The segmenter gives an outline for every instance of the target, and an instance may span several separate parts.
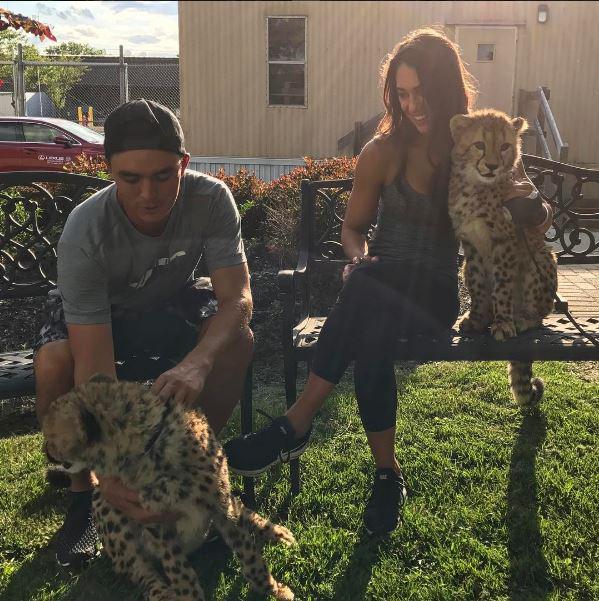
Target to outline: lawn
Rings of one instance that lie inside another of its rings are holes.
[[[290,585],[300,601],[357,600],[471,600],[589,601],[599,599],[599,383],[594,375],[589,376],[579,367],[562,363],[539,363],[535,370],[546,382],[546,395],[538,411],[524,414],[512,403],[504,363],[433,363],[398,367],[399,400],[397,450],[411,491],[401,527],[389,537],[371,538],[362,530],[361,517],[372,475],[372,466],[348,377],[317,420],[313,442],[303,459],[303,491],[295,498],[289,497],[287,466],[275,469],[256,481],[261,512],[285,524],[294,532],[299,544],[293,548],[268,547],[265,554],[275,576]],[[114,576],[106,559],[100,559],[81,574],[70,575],[57,569],[49,543],[60,522],[66,497],[45,485],[41,439],[30,420],[25,420],[16,436],[14,425],[0,427],[0,600],[140,599],[139,594],[125,579]],[[213,545],[193,555],[208,599],[233,601],[261,599],[249,591],[235,560],[222,546]],[[279,383],[256,385],[257,406],[274,414],[281,412],[282,388]]]

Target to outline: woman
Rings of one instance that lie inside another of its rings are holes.
[[[434,28],[413,31],[401,41],[383,64],[384,100],[386,111],[375,137],[364,147],[357,161],[353,187],[346,211],[341,238],[344,251],[351,262],[343,271],[344,287],[320,334],[306,387],[294,405],[283,415],[258,432],[229,441],[225,446],[231,471],[247,475],[257,475],[275,463],[297,457],[307,448],[312,420],[353,359],[357,404],[376,466],[372,492],[364,514],[365,528],[371,533],[385,533],[395,529],[406,494],[405,482],[394,449],[397,396],[393,362],[393,346],[399,335],[415,332],[432,332],[452,326],[458,315],[457,245],[447,213],[447,190],[452,142],[448,123],[453,115],[468,113],[476,93],[454,43]],[[540,203],[527,198],[518,203],[513,197],[527,197],[535,188],[522,172],[521,180],[515,184],[508,206],[521,222],[538,224],[552,216]],[[370,243],[365,236],[378,211],[376,231]]]

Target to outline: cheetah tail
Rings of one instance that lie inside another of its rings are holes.
[[[511,361],[508,365],[508,375],[510,387],[515,401],[522,407],[530,407],[539,403],[542,397],[544,390],[544,383],[539,377],[532,378],[532,362],[525,362]]]

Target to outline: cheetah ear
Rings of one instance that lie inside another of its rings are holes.
[[[461,114],[455,114],[451,119],[449,124],[452,137],[455,143],[460,136],[463,130],[469,125],[471,120],[469,116]]]
[[[95,416],[85,408],[82,408],[81,413],[81,421],[85,435],[86,435],[88,445],[90,445],[100,441],[102,432],[100,425]]]
[[[522,117],[517,117],[512,120],[512,124],[515,129],[517,133],[520,133],[527,130],[529,126],[527,120]]]
[[[112,378],[104,374],[100,373],[96,373],[89,379],[89,383],[109,383],[114,382],[116,381]]]

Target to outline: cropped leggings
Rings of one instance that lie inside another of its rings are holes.
[[[456,278],[418,266],[380,258],[378,262],[362,264],[353,270],[346,282],[321,331],[310,370],[328,382],[337,384],[352,360],[355,360],[354,371],[355,390],[362,422],[367,432],[379,432],[396,426],[397,394],[393,360],[393,353],[398,337],[418,333],[433,333],[451,327],[458,316],[459,304]]]

